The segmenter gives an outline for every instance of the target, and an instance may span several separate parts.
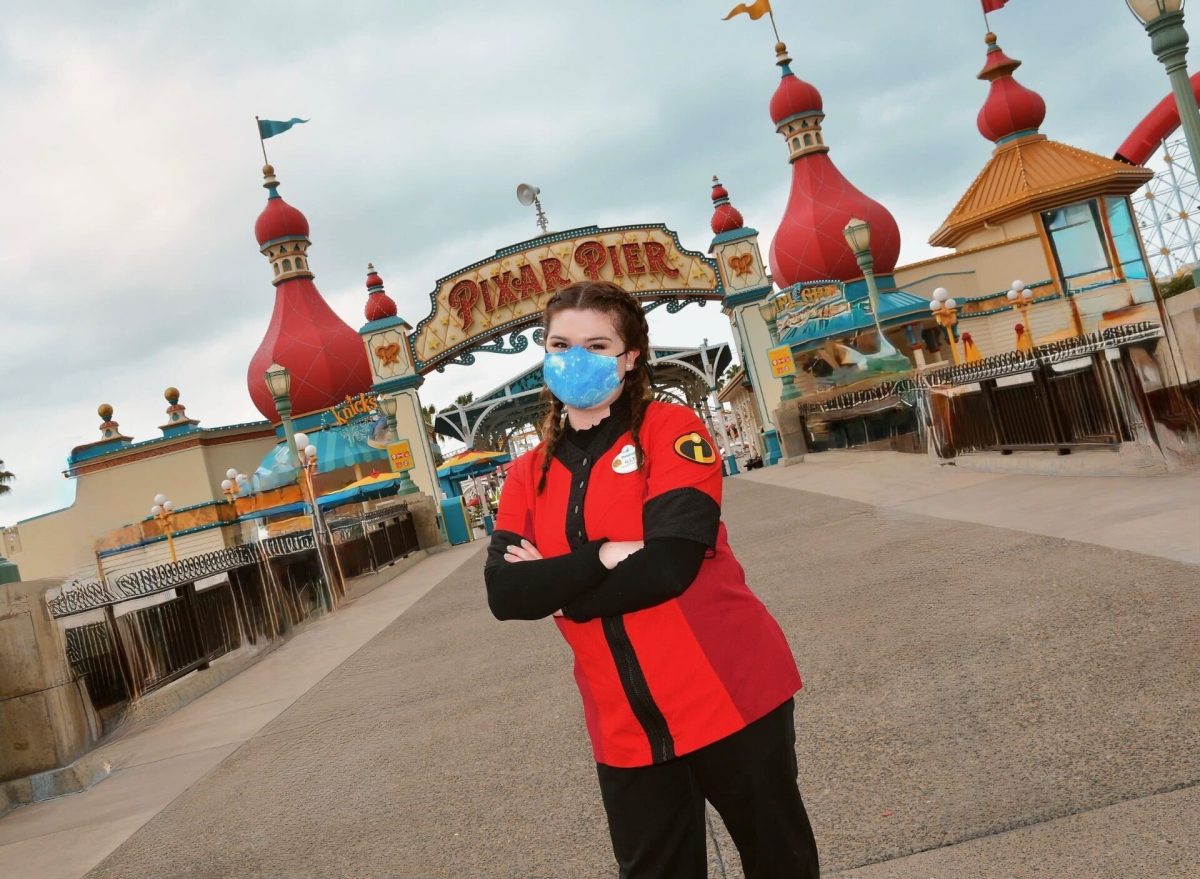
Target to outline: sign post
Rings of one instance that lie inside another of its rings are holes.
[[[392,471],[402,475],[398,482],[398,494],[408,494],[418,492],[418,488],[409,476],[409,472],[415,465],[410,442],[406,437],[386,446]]]
[[[773,376],[777,378],[782,378],[796,375],[795,362],[790,345],[785,344],[770,348],[767,352]]]

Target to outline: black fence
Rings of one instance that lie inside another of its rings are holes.
[[[260,645],[287,636],[296,626],[319,611],[336,607],[346,579],[379,569],[417,550],[416,531],[408,509],[400,507],[365,516],[339,520],[320,533],[320,544],[309,531],[276,537],[258,544],[233,547],[121,576],[115,580],[70,584],[48,603],[52,615],[60,618],[102,614],[103,618],[65,628],[67,654],[74,673],[84,679],[94,705],[99,709],[137,699],[243,646]],[[154,603],[122,612],[134,602],[149,601]]]

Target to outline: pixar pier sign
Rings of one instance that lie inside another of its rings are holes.
[[[592,227],[550,234],[499,251],[492,257],[440,280],[431,295],[432,311],[417,326],[410,339],[416,365],[422,374],[507,333],[515,333],[540,324],[544,306],[557,290],[579,280],[606,280],[617,284],[647,303],[663,300],[720,299],[724,294],[714,262],[700,253],[682,249],[674,232],[659,224],[604,228]]]

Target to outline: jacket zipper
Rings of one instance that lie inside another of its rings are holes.
[[[664,716],[650,694],[648,685],[625,627],[622,617],[602,618],[602,627],[615,661],[621,683],[633,711],[649,741],[653,763],[661,763],[675,758],[674,743]]]

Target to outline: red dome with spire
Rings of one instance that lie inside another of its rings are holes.
[[[272,165],[265,165],[263,169],[265,180],[264,187],[268,189],[270,194],[266,205],[256,221],[255,228],[255,236],[260,246],[278,239],[292,237],[308,237],[310,231],[308,221],[302,212],[285,201],[277,194],[278,185]]]
[[[730,203],[727,190],[720,183],[715,175],[713,181],[712,198],[714,205],[714,212],[711,222],[712,231],[716,234],[734,231],[743,228],[744,220],[740,212]]]
[[[397,306],[384,290],[383,281],[369,262],[366,284],[369,293],[365,307],[365,317],[369,322],[397,316]]]
[[[787,206],[771,244],[769,262],[775,284],[781,288],[812,281],[829,280],[847,281],[863,275],[855,256],[847,244],[842,231],[852,218],[870,223],[872,253],[877,273],[889,273],[894,269],[900,250],[900,233],[894,218],[882,205],[862,193],[846,179],[830,159],[821,132],[822,115],[815,116],[801,139],[795,123],[785,124],[788,118],[804,113],[822,113],[822,98],[814,87],[797,79],[790,69],[790,60],[783,42],[776,45],[777,62],[782,70],[781,82],[770,103],[771,116],[791,149],[792,185]]]
[[[985,39],[988,49],[985,65],[977,78],[992,82],[987,98],[978,115],[977,126],[982,135],[989,140],[996,142],[1021,132],[1036,132],[1044,120],[1046,113],[1046,104],[1040,95],[1017,82],[1012,75],[1022,62],[1008,57],[998,46],[996,34],[988,33]]]
[[[823,102],[819,91],[813,86],[795,76],[788,67],[784,65],[784,74],[770,102],[769,109],[772,120],[777,125],[786,119],[804,113],[823,111]]]
[[[285,366],[291,374],[290,396],[294,416],[328,408],[371,387],[372,376],[362,338],[332,310],[315,285],[310,274],[306,272],[277,282],[274,309],[265,335],[249,364],[247,376],[249,393],[257,409],[269,420],[277,423],[280,419],[264,378],[267,369],[274,363]],[[268,188],[271,192],[267,207],[257,221],[255,231],[260,243],[293,235],[308,236],[308,223],[299,211],[286,205],[276,193],[278,185],[271,171],[268,175]],[[287,211],[281,211],[274,203],[283,204]]]

